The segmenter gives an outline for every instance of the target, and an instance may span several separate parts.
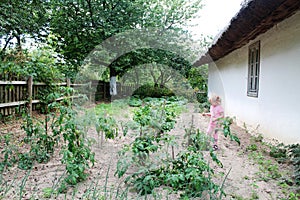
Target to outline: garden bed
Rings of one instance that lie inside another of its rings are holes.
[[[109,139],[104,142],[101,148],[99,144],[99,136],[95,128],[91,127],[88,131],[87,136],[95,139],[91,149],[95,154],[95,161],[94,166],[87,170],[88,176],[86,180],[72,187],[68,187],[66,193],[57,193],[56,189],[65,173],[65,165],[60,162],[62,156],[58,150],[56,150],[48,163],[36,163],[31,170],[22,170],[16,165],[3,172],[0,181],[1,185],[0,198],[5,199],[144,199],[144,197],[139,197],[136,191],[124,184],[124,178],[129,175],[135,172],[135,167],[129,168],[125,175],[119,179],[115,174],[117,167],[117,162],[120,157],[118,153],[124,145],[133,141],[138,136],[138,132],[130,129],[124,137],[120,128],[119,138]],[[276,159],[268,155],[272,146],[268,145],[275,142],[261,137],[258,133],[237,126],[233,123],[230,130],[240,138],[240,145],[220,134],[219,143],[219,149],[215,152],[218,158],[222,163],[224,167],[221,167],[214,162],[209,155],[209,151],[202,152],[205,158],[206,158],[210,167],[214,170],[214,175],[210,178],[217,184],[222,186],[226,195],[221,199],[298,199],[295,196],[297,187],[292,183],[292,175],[293,171],[291,163],[287,160],[279,164]],[[202,116],[199,112],[196,104],[189,103],[183,113],[178,117],[175,128],[169,133],[177,138],[177,146],[173,147],[175,156],[185,148],[186,139],[184,137],[185,132],[184,129],[191,127],[192,121],[194,128],[205,131],[210,119]],[[155,189],[155,195],[150,195],[148,199],[179,199],[180,193],[174,193],[170,187],[160,187]],[[21,121],[16,120],[15,122],[10,122],[6,124],[1,124],[0,133],[3,135],[13,131],[15,139],[22,138],[23,133],[20,129],[20,125]],[[132,119],[133,115],[132,110],[135,108],[125,107],[115,113],[115,109],[109,114],[114,116],[119,121],[126,122]],[[22,146],[22,144],[15,142],[14,145]],[[204,194],[201,199],[205,198]]]

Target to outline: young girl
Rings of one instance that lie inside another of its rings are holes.
[[[224,111],[221,105],[221,100],[219,96],[213,96],[209,99],[210,105],[211,103],[210,109],[210,113],[205,113],[204,116],[210,116],[210,120],[209,125],[207,130],[207,134],[211,136],[212,135],[214,139],[214,142],[213,149],[216,150],[218,149],[218,129],[220,128],[219,119],[224,117]]]

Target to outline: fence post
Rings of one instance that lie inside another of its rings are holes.
[[[92,81],[90,81],[88,86],[89,96],[89,101],[92,102]]]
[[[71,83],[70,78],[67,78],[66,82],[67,80],[67,87],[70,87]]]
[[[72,99],[73,94],[70,94],[68,91],[67,95],[67,98],[71,98],[69,99],[71,103],[72,101],[73,103],[73,97]],[[66,80],[67,84],[67,88],[70,88],[71,84],[70,78],[67,78]],[[67,90],[69,91],[71,90]]]
[[[32,98],[33,84],[33,77],[31,76],[29,76],[27,82],[28,93],[27,91],[28,95],[28,104],[27,106],[30,117],[32,114],[32,100],[33,96]]]

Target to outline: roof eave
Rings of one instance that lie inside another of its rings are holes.
[[[264,33],[278,23],[291,16],[297,12],[300,8],[300,0],[251,0],[248,4],[241,8],[238,14],[231,20],[230,24],[220,36],[217,40],[208,50],[204,56],[194,63],[194,66],[198,66],[212,62],[217,60],[227,55],[233,51],[240,48],[248,43],[259,35]]]

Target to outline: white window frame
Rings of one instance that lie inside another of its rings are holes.
[[[247,96],[252,97],[258,97],[259,88],[259,84],[260,66],[260,41],[258,41],[249,46],[248,53],[248,81],[247,92]]]

